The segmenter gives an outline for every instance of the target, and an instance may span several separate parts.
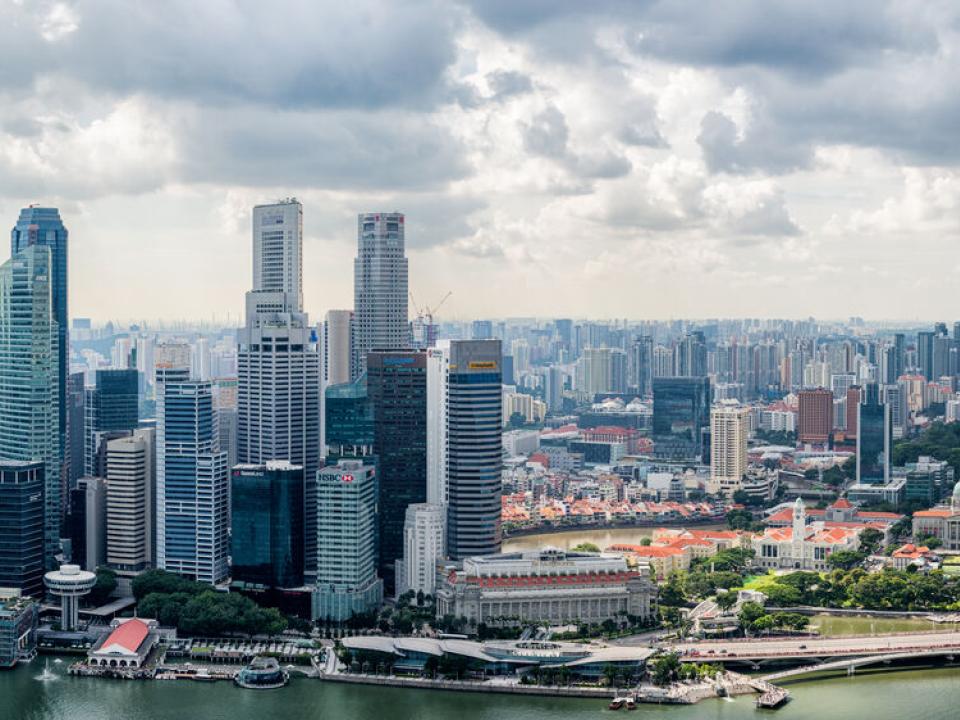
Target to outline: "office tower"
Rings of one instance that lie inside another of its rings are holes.
[[[284,461],[269,461],[263,465],[237,465],[231,469],[231,555],[233,580],[276,588],[290,588],[302,586],[304,579],[304,487],[303,468]]]
[[[351,458],[355,459],[373,456],[374,434],[374,411],[372,402],[368,396],[367,380],[365,375],[352,382],[328,386],[325,391],[326,453],[329,459]]]
[[[654,348],[652,336],[639,336],[632,347],[631,360],[631,368],[632,372],[631,385],[637,388],[639,395],[643,397],[648,397],[652,395],[653,364],[653,352]]]
[[[383,600],[383,583],[377,576],[377,479],[374,466],[358,460],[340,460],[336,466],[326,467],[319,471],[317,480],[316,525],[318,534],[316,570],[316,587],[313,597],[313,619],[340,622],[358,614],[368,613],[376,609]]]
[[[446,505],[448,497],[447,464],[448,423],[447,418],[449,362],[450,341],[442,341],[438,346],[427,351],[427,386],[426,390],[427,424],[426,450],[427,456],[427,480],[426,499],[428,503],[436,505]]]
[[[654,347],[653,356],[653,363],[652,374],[654,378],[661,377],[673,377],[673,372],[674,354],[671,349],[661,345]]]
[[[514,359],[512,355],[504,355],[501,362],[501,367],[503,379],[503,383],[506,385],[515,385],[514,363]]]
[[[60,406],[59,349],[60,332],[55,317],[51,283],[51,249],[43,245],[32,244],[19,251],[0,267],[0,459],[43,463],[44,496],[45,556],[46,568],[55,567],[54,558],[59,549],[62,500],[61,472],[64,447],[58,416]]]
[[[284,460],[304,468],[305,496],[305,553],[307,574],[312,573],[316,553],[315,510],[315,474],[320,465],[321,441],[321,380],[318,336],[302,309],[302,208],[297,200],[286,200],[276,204],[255,207],[253,215],[254,287],[246,296],[246,323],[239,333],[238,360],[238,386],[237,459],[239,463],[261,465],[272,460]]]
[[[859,408],[861,400],[861,386],[854,385],[847,389],[846,394],[846,402],[845,411],[846,417],[845,428],[845,433],[848,438],[852,437],[856,437],[858,425],[859,412]]]
[[[501,342],[497,340],[479,341],[452,341],[450,347],[447,395],[447,484],[448,488],[447,549],[450,558],[457,560],[472,556],[499,553],[501,545],[502,393],[501,388]]]
[[[138,370],[133,369],[96,370],[96,386],[87,390],[84,403],[85,417],[83,430],[84,438],[84,475],[89,476],[99,475],[95,465],[98,452],[102,440],[106,434],[119,432],[126,433],[135,429],[138,425],[139,413]]]
[[[890,478],[890,467],[893,436],[891,405],[880,403],[879,389],[876,384],[868,384],[863,389],[863,399],[859,407],[857,430],[857,482],[868,484],[887,483]]]
[[[153,338],[147,337],[136,337],[136,368],[139,374],[141,396],[152,397],[151,389],[153,388],[155,377],[156,358],[155,353],[155,344]]]
[[[106,480],[98,477],[82,477],[77,480],[75,488],[70,491],[70,507],[67,525],[67,529],[71,544],[71,562],[88,571],[94,571],[106,562],[106,521],[107,495]]]
[[[156,566],[210,584],[220,583],[228,577],[228,476],[225,453],[219,451],[211,382],[207,381],[190,381],[187,368],[157,368],[157,418],[156,485],[157,510],[156,523]]]
[[[571,319],[556,319],[554,322],[556,333],[561,346],[569,353],[572,348],[572,333],[573,327]]]
[[[189,369],[191,364],[191,349],[189,344],[182,342],[166,342],[156,345],[154,351],[154,379],[156,380],[157,373],[156,370],[166,368],[180,368]]]
[[[379,558],[380,574],[389,592],[394,590],[394,564],[403,554],[403,526],[407,505],[427,501],[427,360],[425,351],[407,350],[370,351],[367,357],[367,390],[374,414],[374,454],[377,459],[379,495]]]
[[[655,444],[655,452],[658,457],[683,459],[699,456],[703,449],[703,431],[710,426],[710,381],[708,377],[653,377],[653,416],[652,427]]]
[[[211,379],[211,352],[208,338],[204,337],[198,337],[191,347],[191,377],[195,379],[206,380]]]
[[[358,253],[354,263],[354,322],[353,333],[354,361],[353,366],[354,378],[366,370],[367,353],[376,349],[398,349],[409,347],[408,308],[408,262],[405,256],[405,237],[404,216],[401,212],[387,213],[367,213],[358,215]]]
[[[833,426],[833,393],[823,387],[811,390],[804,390],[799,393],[798,438],[800,443],[808,443],[825,444],[829,442]]]
[[[894,358],[895,362],[894,369],[894,383],[900,376],[904,374],[905,368],[905,360],[906,346],[905,335],[902,333],[896,333],[894,336]]]
[[[445,532],[446,508],[442,505],[425,503],[408,506],[404,526],[404,550],[403,559],[398,565],[397,596],[410,592],[435,595],[436,585],[437,564],[445,557]]]
[[[324,341],[323,345],[324,381],[326,385],[337,385],[350,382],[352,375],[351,369],[352,357],[352,336],[353,312],[349,310],[331,310],[326,313],[323,327]]]
[[[107,442],[106,461],[106,563],[120,573],[130,577],[148,568],[152,562],[153,552],[152,522],[153,514],[153,494],[155,474],[155,434],[153,429],[141,429],[126,437],[114,439]]]
[[[0,460],[0,587],[17,587],[25,594],[40,599],[44,597],[43,582],[45,556],[44,525],[45,519],[44,494],[45,490],[44,463],[12,460]]]
[[[707,375],[706,350],[706,342],[703,332],[695,331],[686,334],[677,346],[676,353],[676,375],[682,377],[699,377]]]
[[[747,443],[749,432],[749,422],[750,408],[740,405],[734,401],[726,401],[711,409],[710,419],[711,423],[711,481],[717,490],[729,496],[741,488],[743,478],[746,473],[748,464]]]
[[[945,376],[951,375],[951,351],[954,345],[953,340],[945,335],[936,335],[933,340],[932,378],[938,380]]]
[[[837,399],[846,397],[847,390],[856,384],[857,380],[856,375],[847,373],[835,374],[831,376],[831,390],[835,398]]]
[[[493,325],[491,321],[487,320],[476,320],[472,322],[471,333],[471,339],[477,340],[490,339],[494,337],[493,330]]]
[[[68,437],[69,446],[66,451],[67,465],[69,469],[69,485],[71,489],[75,488],[79,479],[84,476],[85,456],[85,404],[86,392],[84,384],[84,372],[77,372],[69,375],[67,386],[67,407],[69,432]]]
[[[928,381],[934,379],[933,354],[934,356],[934,342],[935,334],[932,332],[924,332],[922,331],[917,333],[917,362],[921,375]]]
[[[69,371],[68,310],[68,232],[60,217],[58,209],[31,206],[21,210],[18,220],[11,233],[11,258],[30,248],[44,247],[49,249],[44,285],[48,286],[50,311],[56,324],[55,330],[57,335],[55,354],[57,393],[53,403],[57,413],[58,443],[58,462],[62,464],[53,475],[49,467],[45,467],[45,475],[48,485],[54,481],[60,483],[61,489],[55,496],[47,495],[47,502],[58,504],[58,512],[62,514],[66,500],[64,486],[69,476],[64,461],[66,456],[67,438],[66,384]]]

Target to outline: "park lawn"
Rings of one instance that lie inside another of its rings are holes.
[[[763,592],[772,585],[776,584],[777,575],[772,570],[764,575],[760,575],[748,576],[743,586],[743,589],[758,591]]]

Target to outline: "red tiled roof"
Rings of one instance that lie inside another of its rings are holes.
[[[839,498],[831,507],[839,509],[849,509],[853,507],[849,500],[845,498]]]
[[[149,634],[149,626],[141,620],[137,618],[133,618],[124,622],[120,625],[110,634],[101,647],[106,649],[113,645],[117,645],[134,654]]]

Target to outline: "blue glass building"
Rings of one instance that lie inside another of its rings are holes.
[[[53,318],[57,324],[57,347],[58,387],[57,411],[60,461],[62,461],[67,443],[66,383],[69,372],[68,313],[68,232],[61,219],[57,208],[30,206],[21,210],[18,220],[11,233],[11,256],[19,253],[29,247],[40,246],[50,248],[49,279]],[[61,498],[59,493],[56,497],[58,504]]]
[[[688,459],[699,456],[703,448],[703,431],[710,426],[710,377],[657,377],[652,380],[653,400],[653,416],[652,427],[657,457]]]
[[[334,460],[342,458],[360,458],[369,456],[373,453],[374,437],[374,412],[373,405],[368,395],[366,374],[362,374],[355,382],[332,385],[325,389],[325,433],[328,458]]]
[[[109,369],[96,371],[96,386],[87,390],[84,405],[84,475],[96,475],[95,459],[104,433],[131,432],[137,428],[139,417],[139,390],[138,371],[134,369]]]
[[[50,272],[51,253],[48,247],[33,244],[14,255],[0,267],[0,459],[44,463],[44,527],[46,568],[55,568],[54,558],[59,549],[61,509],[61,479],[62,445],[57,410],[60,405],[59,358],[59,329],[52,310]]]
[[[231,555],[233,580],[276,588],[289,588],[302,586],[304,578],[304,489],[303,468],[283,461],[269,461],[264,465],[235,465],[231,471]]]
[[[42,462],[0,461],[0,587],[18,587],[24,595],[40,598],[44,595],[43,577],[44,569],[44,466]]]
[[[890,466],[893,438],[890,405],[879,402],[879,390],[876,383],[869,383],[863,387],[862,401],[858,407],[857,438],[857,482],[868,484],[887,483],[890,478]]]

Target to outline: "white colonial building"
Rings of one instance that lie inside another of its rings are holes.
[[[765,568],[819,571],[830,569],[826,559],[834,552],[841,550],[857,550],[859,546],[859,535],[864,527],[844,527],[832,526],[822,521],[807,523],[805,506],[799,497],[793,507],[792,527],[771,527],[754,537],[752,541],[756,564]]]
[[[648,618],[655,610],[657,588],[651,579],[649,567],[642,563],[630,568],[624,557],[570,552],[550,548],[538,551],[471,557],[464,560],[461,568],[450,570],[437,592],[437,616],[449,614],[477,623],[520,624],[543,621],[558,624],[576,622],[598,623],[608,619],[619,620],[625,615]]]

